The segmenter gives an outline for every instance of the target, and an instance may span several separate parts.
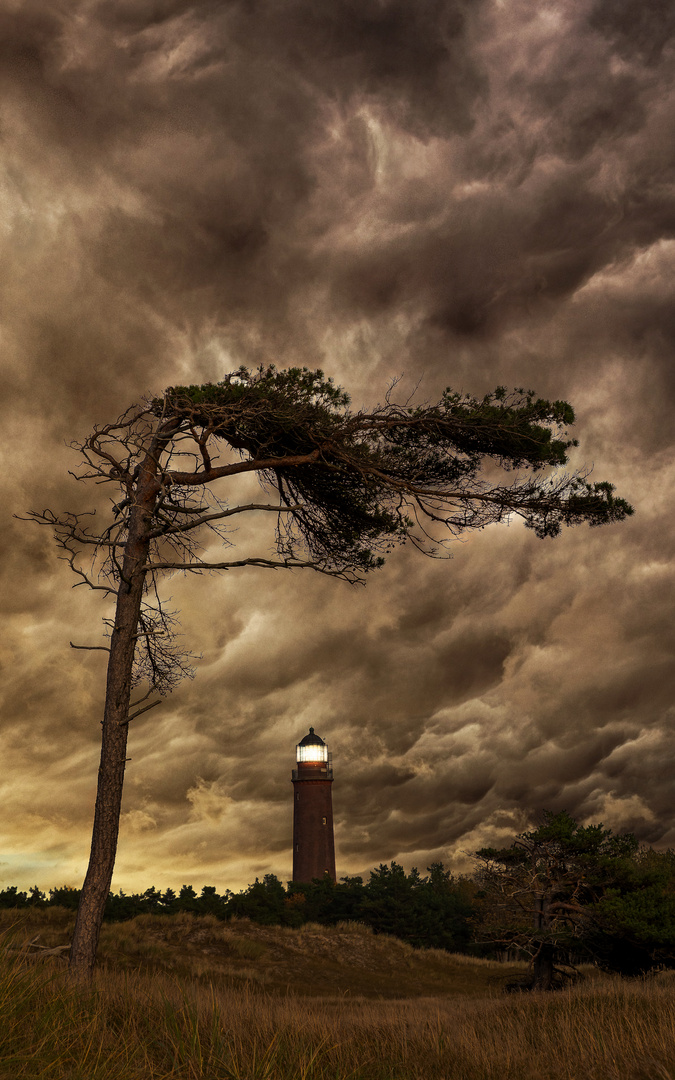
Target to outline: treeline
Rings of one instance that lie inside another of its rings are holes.
[[[456,878],[440,863],[433,864],[425,877],[415,869],[408,873],[393,861],[372,871],[366,884],[361,877],[346,877],[336,884],[327,878],[307,884],[290,882],[287,889],[275,875],[266,875],[236,894],[228,890],[221,896],[213,886],[204,886],[199,895],[191,885],[183,885],[179,892],[169,889],[164,892],[152,887],[140,893],[110,893],[105,910],[105,921],[125,921],[141,914],[173,914],[188,912],[197,915],[210,914],[224,920],[232,917],[249,918],[258,924],[297,927],[309,922],[331,925],[348,920],[364,922],[376,932],[394,935],[417,947],[465,951],[471,943],[477,886],[468,879]],[[0,908],[16,908],[56,906],[77,909],[81,890],[67,887],[49,889],[48,895],[35,887],[26,892],[10,887],[0,892]]]
[[[615,835],[601,825],[580,826],[569,814],[544,811],[537,829],[518,835],[506,849],[485,848],[475,853],[476,872],[472,878],[455,877],[439,862],[429,867],[424,877],[415,868],[408,873],[395,862],[375,868],[366,882],[360,877],[346,877],[335,883],[327,878],[307,884],[290,882],[286,888],[275,875],[266,875],[238,893],[218,894],[214,886],[204,886],[199,894],[187,884],[178,891],[149,888],[137,894],[110,893],[104,918],[120,922],[142,914],[207,913],[223,920],[242,916],[260,924],[298,927],[308,922],[330,925],[355,919],[371,927],[375,933],[393,935],[415,946],[486,955],[513,954],[531,959],[534,989],[551,989],[579,961],[595,961],[605,968],[631,975],[660,966],[675,967],[675,851],[658,852],[640,846],[632,834]],[[51,889],[48,896],[35,887],[24,893],[12,886],[0,892],[0,908],[77,907],[81,891],[66,887]]]

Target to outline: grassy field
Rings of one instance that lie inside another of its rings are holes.
[[[666,1080],[675,1078],[675,979],[666,972],[644,981],[624,981],[592,973],[575,988],[552,995],[505,995],[503,984],[523,969],[436,952],[420,952],[392,939],[375,937],[361,925],[293,930],[257,927],[245,921],[224,924],[209,918],[144,916],[131,922],[104,927],[101,965],[92,990],[69,986],[63,961],[49,957],[38,961],[12,949],[39,935],[39,943],[50,947],[67,941],[70,914],[49,909],[32,913],[2,911],[5,950],[0,955],[0,1077],[64,1080],[202,1080],[536,1080]]]

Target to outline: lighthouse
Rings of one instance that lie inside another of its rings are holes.
[[[336,881],[332,804],[332,792],[333,774],[331,756],[325,743],[310,726],[309,732],[296,747],[296,767],[292,772],[294,795],[293,840],[293,882],[310,882],[315,878],[323,878],[327,876]]]

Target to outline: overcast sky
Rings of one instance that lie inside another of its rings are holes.
[[[429,400],[447,386],[479,395],[501,383],[572,401],[577,413],[575,467],[591,466],[637,508],[629,522],[541,541],[515,523],[466,537],[445,563],[402,549],[362,589],[317,576],[245,569],[227,576],[167,582],[189,648],[201,655],[194,679],[132,727],[115,889],[211,884],[237,889],[267,872],[290,878],[294,748],[311,723],[333,751],[338,876],[394,859],[423,871],[435,859],[466,869],[465,853],[487,842],[505,843],[543,808],[568,811],[662,847],[674,845],[673,562],[675,263],[675,8],[658,0],[329,0],[0,0],[0,353],[2,365],[2,672],[0,688],[0,885],[80,885],[88,856],[105,677],[103,653],[72,652],[68,640],[100,643],[105,603],[74,583],[46,531],[11,517],[30,508],[63,510],[101,500],[68,477],[78,460],[65,444],[170,383],[215,380],[242,363],[320,366],[348,390],[356,407],[380,401],[394,377]],[[243,528],[239,541],[255,547],[259,534]]]

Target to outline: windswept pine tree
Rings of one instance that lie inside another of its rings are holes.
[[[111,486],[116,493],[106,523],[83,514],[43,512],[31,516],[52,528],[62,554],[80,581],[112,599],[108,645],[86,646],[109,651],[101,756],[90,862],[83,888],[71,952],[71,970],[85,977],[91,973],[115,862],[129,723],[153,707],[189,671],[189,659],[174,645],[174,616],[161,601],[161,577],[176,572],[230,571],[247,567],[314,571],[356,583],[378,567],[396,546],[407,542],[436,557],[460,534],[517,516],[540,537],[556,537],[563,527],[586,522],[594,526],[623,520],[633,509],[605,482],[589,483],[585,475],[565,473],[574,414],[571,405],[501,388],[480,399],[447,390],[432,404],[395,403],[390,397],[370,411],[351,411],[348,395],[320,372],[296,368],[280,371],[269,365],[252,372],[241,367],[216,384],[173,387],[73,445],[81,457],[80,481]],[[227,527],[243,514],[266,514],[273,525],[269,552],[233,552]],[[261,500],[239,504],[228,502],[228,480],[254,473],[262,488]],[[207,533],[221,540],[228,557],[205,562],[200,542]],[[146,687],[132,704],[132,687]],[[496,466],[505,476],[495,480]]]

